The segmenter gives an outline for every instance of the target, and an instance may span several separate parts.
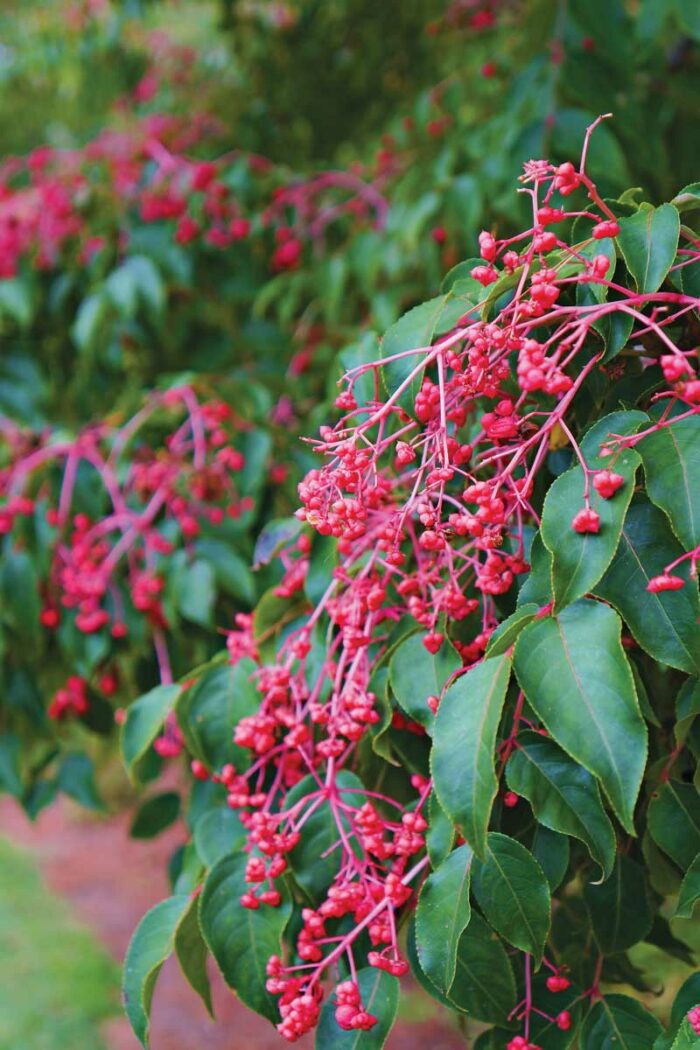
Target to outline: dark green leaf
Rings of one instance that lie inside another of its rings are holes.
[[[137,780],[146,754],[162,728],[164,720],[173,708],[181,690],[181,686],[175,684],[158,686],[138,699],[128,708],[126,718],[122,728],[121,741],[122,756],[131,779]]]
[[[216,667],[202,676],[193,687],[183,693],[177,705],[178,720],[189,750],[210,769],[220,770],[225,764],[231,762],[239,769],[244,769],[249,762],[249,752],[233,743],[234,730],[242,718],[255,713],[259,706],[260,695],[250,677],[257,667],[251,659],[243,658],[234,665],[228,664]]]
[[[700,849],[700,798],[694,785],[670,779],[659,788],[650,802],[647,818],[649,831],[657,845],[684,871],[690,867]]]
[[[140,839],[148,839],[154,837],[171,825],[177,820],[180,812],[180,795],[176,792],[164,792],[153,797],[142,803],[135,815],[130,828],[130,837]]]
[[[206,967],[208,951],[201,932],[198,919],[199,899],[194,896],[176,928],[174,946],[176,956],[183,974],[189,984],[202,1000],[210,1016],[214,1017],[210,985]]]
[[[105,807],[97,791],[94,778],[94,766],[90,757],[85,754],[75,752],[65,756],[60,765],[57,778],[59,790],[84,806],[97,811],[103,811]]]
[[[447,691],[439,707],[434,729],[434,742],[431,754],[431,766],[436,794],[441,804],[452,821],[459,825],[465,838],[477,855],[485,856],[487,831],[492,807],[498,787],[494,766],[495,741],[510,675],[511,659],[506,654],[484,660],[455,682]]]
[[[532,622],[522,633],[515,647],[514,668],[529,703],[552,737],[578,762],[599,779],[625,829],[633,833],[633,813],[647,756],[647,731],[637,701],[631,670],[620,641],[621,621],[613,610],[597,602],[582,598],[557,616]]]
[[[427,850],[431,861],[431,865],[434,869],[443,863],[453,847],[455,836],[455,829],[452,822],[443,809],[434,791],[429,796],[428,807],[428,827],[425,834]]]
[[[533,732],[524,732],[518,736],[518,747],[511,757],[506,768],[507,784],[516,793],[528,799],[538,820],[554,831],[574,836],[586,844],[592,857],[601,866],[605,879],[610,874],[614,861],[616,844],[613,828],[602,805],[596,780],[587,770],[575,762],[551,740]]]
[[[6,791],[18,798],[22,795],[23,789],[20,761],[21,749],[22,745],[19,737],[11,731],[5,731],[0,738],[0,789]]]
[[[581,1050],[640,1050],[650,1046],[661,1031],[661,1026],[654,1016],[650,1013],[635,999],[622,995],[607,995],[602,999],[596,1002],[584,1021],[581,1033]]]
[[[213,608],[216,594],[214,580],[214,571],[209,562],[200,558],[183,568],[176,578],[176,589],[178,609],[184,618],[203,627],[211,627]]]
[[[210,868],[222,857],[237,850],[246,840],[247,834],[237,814],[227,806],[219,806],[214,809],[204,812],[195,823],[193,837],[198,856],[205,867]]]
[[[297,518],[293,517],[269,520],[265,525],[258,536],[255,546],[253,561],[254,568],[257,569],[273,560],[282,549],[298,537],[302,527]]]
[[[185,895],[178,895],[162,901],[149,911],[140,922],[130,942],[125,959],[122,990],[125,1009],[132,1028],[143,1047],[148,1047],[149,1019],[154,988],[163,963],[173,951],[176,927],[189,904],[189,898]]]
[[[679,214],[673,204],[664,204],[655,209],[644,203],[636,214],[619,220],[620,231],[617,240],[628,268],[634,279],[639,293],[655,292],[661,285],[674,261],[677,251],[680,228]]]
[[[645,938],[652,926],[652,915],[646,890],[644,870],[636,863],[624,855],[618,855],[612,874],[603,883],[584,886],[584,898],[590,914],[595,936],[602,953],[610,954],[628,949]]]
[[[591,485],[589,497],[590,506],[600,517],[599,533],[578,533],[572,527],[573,516],[585,506],[584,495],[586,477],[580,463],[559,477],[551,485],[544,502],[540,532],[544,544],[552,554],[552,576],[556,612],[592,589],[608,567],[617,549],[624,518],[632,496],[635,473],[640,460],[636,451],[627,449],[615,459],[615,472],[624,477],[625,483],[611,499],[602,499]],[[610,415],[596,423],[587,433],[581,445],[582,454],[590,470],[604,469],[609,461],[600,454],[601,445],[613,434],[630,434],[635,432],[647,418],[642,412],[618,412]]]
[[[472,872],[472,885],[475,897],[488,922],[507,940],[516,947],[533,955],[539,964],[550,925],[550,890],[545,876],[540,866],[529,851],[517,841],[499,833],[489,833],[486,861],[474,860]]]
[[[278,882],[278,888],[282,894],[282,902],[279,907],[262,906],[257,910],[242,908],[239,898],[250,889],[245,880],[245,871],[248,858],[244,853],[222,857],[210,870],[200,897],[200,924],[204,938],[227,984],[234,989],[244,1004],[275,1023],[279,1020],[278,1001],[265,989],[267,961],[272,954],[280,954],[280,941],[291,913],[291,901],[283,885]]]
[[[396,648],[390,662],[390,684],[398,703],[410,717],[432,731],[435,717],[427,704],[428,697],[433,695],[440,698],[446,683],[463,664],[453,645],[445,641],[438,652],[433,655],[426,650],[419,633],[409,637]]]
[[[651,593],[647,590],[648,580],[664,571],[665,566],[680,557],[683,551],[673,535],[665,516],[658,508],[645,501],[631,505],[623,526],[619,545],[611,565],[595,589],[597,594],[614,606],[621,614],[637,642],[656,660],[693,674],[700,671],[700,604],[696,580],[690,580],[682,590]],[[688,578],[688,570],[679,566],[674,572]]]
[[[664,427],[644,437],[636,447],[643,460],[647,491],[650,499],[666,513],[676,535],[685,549],[692,549],[700,544],[700,415],[696,415]],[[649,412],[656,421],[665,409],[661,406]],[[677,407],[675,414],[682,410]]]
[[[505,1021],[516,1002],[516,989],[512,968],[507,954],[501,942],[478,914],[472,913],[469,924],[460,939],[457,949],[457,962],[454,980],[447,996],[456,1008],[482,1021],[493,1023]]]
[[[681,918],[691,918],[695,904],[700,897],[700,852],[694,859],[686,872],[681,884],[675,916]]]
[[[423,884],[416,909],[416,945],[420,964],[429,979],[443,995],[447,994],[454,980],[458,943],[461,935],[469,923],[471,912],[469,892],[473,853],[469,846],[463,845],[452,852],[442,864],[429,875]]]
[[[528,603],[519,606],[512,614],[501,622],[490,637],[485,653],[486,658],[501,655],[513,646],[520,633],[532,620],[538,611],[539,607],[536,603]]]
[[[531,852],[542,868],[549,884],[552,894],[562,882],[568,869],[570,853],[569,840],[566,836],[553,831],[541,823],[536,826],[531,848]]]

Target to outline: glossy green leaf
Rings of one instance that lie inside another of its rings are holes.
[[[315,1046],[316,1050],[380,1050],[384,1046],[394,1021],[398,1007],[399,995],[399,984],[398,979],[381,970],[371,967],[367,967],[358,971],[357,980],[364,1009],[377,1018],[377,1024],[368,1031],[345,1031],[338,1026],[334,1016],[336,1006],[332,996],[327,998],[322,1008],[316,1033]]]
[[[533,539],[530,554],[530,564],[531,568],[520,589],[517,602],[518,608],[526,608],[534,604],[539,608],[550,603],[552,599],[552,556],[550,552],[545,546],[542,540],[541,532],[538,530]]]
[[[16,797],[20,797],[23,791],[23,787],[21,771],[21,760],[22,744],[19,736],[11,732],[4,732],[0,737],[0,790],[6,791]]]
[[[314,809],[310,816],[306,817],[300,831],[300,840],[287,857],[297,882],[316,904],[320,902],[338,870],[341,830],[346,837],[346,841],[360,854],[360,847],[351,828],[351,823],[347,813],[334,806],[328,798],[316,797],[307,804]],[[335,779],[340,799],[346,805],[358,810],[367,800],[362,783],[356,775],[347,770],[340,770]],[[297,783],[287,794],[285,805],[289,810],[307,796],[318,795],[318,781],[310,774]]]
[[[143,1047],[149,1047],[149,1019],[153,994],[158,975],[164,962],[173,951],[176,927],[189,904],[189,898],[185,895],[179,895],[162,901],[149,911],[140,922],[130,942],[125,959],[122,991],[125,1010],[132,1028]]]
[[[501,622],[490,637],[485,653],[486,658],[501,655],[509,650],[515,643],[520,633],[534,617],[538,613],[539,606],[534,603],[527,603],[520,606],[508,617]]]
[[[694,785],[675,780],[667,780],[655,793],[649,805],[647,817],[649,832],[658,846],[684,871],[690,867],[700,849],[700,797]]]
[[[663,282],[676,256],[680,229],[680,220],[676,208],[671,204],[664,204],[657,208],[643,204],[635,214],[619,220],[620,231],[616,239],[627,266],[635,281],[639,292],[647,293],[656,291]]]
[[[681,884],[675,916],[681,918],[691,918],[695,904],[700,897],[700,852],[694,859],[685,874]]]
[[[181,685],[159,685],[138,699],[128,708],[121,735],[121,747],[123,760],[131,778],[137,780],[150,747],[161,730],[165,719],[173,708],[181,690]]]
[[[654,1016],[642,1006],[638,1000],[622,995],[608,995],[595,1003],[584,1021],[581,1033],[581,1050],[641,1050],[652,1045],[653,1041],[661,1033],[661,1026]]]
[[[251,676],[257,668],[253,660],[244,657],[234,665],[228,663],[214,668],[203,675],[194,686],[183,693],[177,705],[178,721],[189,750],[210,769],[219,770],[227,763],[233,763],[238,770],[246,768],[250,761],[249,752],[233,743],[234,730],[242,718],[257,713],[260,697]]]
[[[177,576],[175,586],[178,609],[184,618],[202,627],[212,627],[213,608],[216,595],[214,570],[209,562],[199,558],[183,568]]]
[[[591,919],[597,943],[605,955],[628,949],[645,938],[652,926],[652,914],[646,889],[644,870],[635,862],[621,853],[617,858],[612,874],[604,882],[584,886],[584,897]]]
[[[552,894],[561,885],[568,869],[570,856],[569,838],[552,830],[542,823],[537,824],[531,846],[531,852],[542,868],[549,884]]]
[[[468,845],[462,845],[448,855],[445,861],[428,876],[421,889],[416,911],[416,945],[420,964],[430,980],[443,994],[447,994],[454,980],[459,939],[469,922],[471,913],[469,894],[473,853]]]
[[[454,980],[449,990],[448,999],[459,1010],[479,1020],[494,1023],[505,1021],[516,1002],[516,989],[512,966],[503,945],[490,928],[477,913],[472,913],[469,924],[460,938],[457,948],[456,967]]]
[[[596,593],[615,607],[623,618],[637,642],[656,660],[689,673],[699,673],[700,667],[700,601],[696,580],[690,580],[682,590],[651,593],[646,589],[649,579],[663,572],[666,566],[681,556],[683,551],[673,535],[665,515],[654,505],[644,501],[631,505],[622,529],[619,545],[611,565],[595,589]],[[679,567],[673,571],[688,578],[688,568]]]
[[[478,856],[485,856],[487,831],[492,807],[498,788],[494,766],[494,752],[497,732],[510,675],[511,658],[505,654],[482,661],[455,682],[446,692],[439,707],[434,729],[434,741],[430,760],[436,794],[441,804],[454,823],[459,825],[466,840]]]
[[[552,740],[533,732],[519,733],[517,748],[507,764],[506,775],[509,787],[518,794],[528,799],[538,820],[553,831],[574,836],[586,844],[592,857],[601,866],[605,879],[610,874],[614,862],[616,845],[613,828],[601,802],[598,785],[594,776],[576,762]]]
[[[462,662],[457,652],[447,640],[436,654],[429,653],[423,644],[421,634],[414,634],[402,642],[394,651],[389,666],[390,684],[397,701],[410,717],[432,732],[435,717],[427,703],[428,696],[441,696],[446,683],[455,672],[461,668]]]
[[[620,641],[621,623],[617,614],[610,608],[592,600],[581,599],[556,616],[533,622],[522,632],[515,647],[514,666],[519,681],[531,706],[550,734],[573,758],[597,777],[625,829],[633,834],[633,813],[647,756],[647,733],[637,700],[630,666]]]
[[[208,868],[213,866],[220,858],[236,851],[247,840],[247,832],[241,823],[237,813],[224,805],[202,813],[194,825],[193,838],[197,853],[203,865]]]
[[[244,878],[248,858],[244,853],[222,857],[210,870],[200,897],[199,918],[203,936],[227,984],[234,989],[243,1003],[272,1022],[279,1021],[278,1000],[264,988],[267,979],[265,969],[271,954],[280,954],[280,941],[291,913],[291,901],[282,883],[276,884],[283,896],[279,907],[262,906],[257,910],[242,908],[239,897],[250,889]]]
[[[578,533],[572,527],[573,516],[585,506],[584,494],[587,479],[579,463],[555,480],[550,487],[544,502],[540,532],[543,542],[552,555],[552,578],[556,612],[560,610],[592,589],[608,567],[617,549],[623,523],[632,495],[636,470],[640,461],[637,451],[627,449],[615,459],[615,471],[625,479],[625,483],[611,499],[602,499],[591,485],[589,497],[590,506],[600,517],[599,533]],[[647,418],[642,412],[612,413],[598,422],[588,431],[581,445],[581,451],[590,470],[603,469],[609,462],[600,453],[601,445],[613,434],[630,434],[635,432]]]
[[[433,870],[444,862],[454,845],[455,831],[454,825],[440,804],[434,790],[428,799],[428,827],[425,834],[426,846]]]
[[[675,713],[676,719],[675,734],[677,742],[682,743],[687,739],[695,720],[700,714],[700,681],[696,678],[689,678],[680,689],[676,702],[676,709]]]
[[[517,841],[494,831],[488,837],[486,861],[474,860],[472,872],[472,884],[474,895],[485,917],[497,932],[516,947],[533,955],[539,963],[550,928],[550,890],[545,876],[540,866],[529,851]]]
[[[129,832],[131,838],[146,839],[154,837],[171,825],[177,820],[180,812],[180,795],[176,792],[163,792],[143,802],[138,809],[133,819]]]
[[[285,546],[295,540],[299,535],[302,525],[294,516],[270,520],[265,524],[260,532],[256,541],[253,559],[254,568],[257,569],[273,560]]]
[[[199,901],[197,896],[193,896],[187,909],[180,919],[175,932],[174,946],[176,956],[182,972],[190,986],[202,1000],[210,1016],[214,1017],[210,985],[207,969],[208,950],[200,929],[198,917]]]
[[[636,447],[643,461],[647,492],[651,500],[665,512],[676,535],[685,549],[689,550],[700,544],[700,415],[696,415],[664,427],[644,437]],[[665,408],[660,406],[650,412],[652,419],[657,420]],[[677,407],[671,414],[678,414],[682,409]]]

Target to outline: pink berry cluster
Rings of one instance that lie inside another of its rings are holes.
[[[137,415],[118,426],[103,424],[83,430],[74,440],[52,441],[47,433],[29,441],[26,434],[8,430],[6,445],[10,460],[0,471],[0,529],[21,548],[23,532],[18,526],[27,518],[42,517],[52,536],[50,565],[39,583],[42,603],[39,616],[41,625],[50,633],[58,630],[64,617],[71,616],[78,631],[88,636],[107,629],[117,642],[127,637],[133,616],[140,616],[155,645],[166,681],[169,667],[164,632],[170,627],[164,604],[165,560],[179,545],[187,550],[205,525],[209,528],[253,510],[253,498],[240,495],[236,479],[245,465],[245,458],[234,446],[234,440],[250,426],[220,400],[201,400],[191,387],[179,387],[151,397]],[[55,719],[84,715],[89,705],[85,680],[74,676],[54,696],[48,712]],[[104,487],[104,514],[96,519],[79,509],[78,473],[86,465],[98,473]],[[105,697],[114,693],[119,683],[114,669],[101,670],[98,686]],[[61,466],[60,484],[55,484],[54,465]],[[145,429],[152,426],[157,443],[151,443]]]

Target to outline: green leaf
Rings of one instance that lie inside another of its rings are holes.
[[[420,963],[427,976],[442,994],[447,994],[452,984],[455,974],[458,942],[470,919],[471,911],[469,892],[473,853],[468,845],[462,845],[451,853],[443,863],[429,875],[423,884],[416,909],[416,945]]]
[[[158,686],[138,699],[128,708],[121,735],[121,746],[123,761],[132,780],[138,780],[150,747],[162,728],[165,719],[173,708],[181,690],[181,686],[175,684]]]
[[[514,644],[522,630],[531,622],[539,610],[539,606],[534,603],[528,603],[518,607],[512,614],[501,622],[490,637],[485,653],[486,658],[501,655],[509,650]]]
[[[670,1050],[697,1050],[700,1046],[700,1039],[686,1017],[682,1022],[671,1045]],[[700,36],[700,30],[697,35]]]
[[[426,650],[420,634],[414,634],[401,643],[394,651],[389,666],[390,684],[397,701],[409,716],[432,732],[435,718],[427,703],[428,697],[432,695],[440,698],[446,683],[454,673],[461,668],[462,662],[454,647],[446,640],[434,656]]]
[[[528,799],[539,822],[554,831],[575,837],[584,842],[594,860],[601,866],[604,878],[609,877],[615,858],[616,841],[612,825],[602,805],[596,780],[585,768],[575,762],[551,740],[533,732],[525,732],[518,735],[518,747],[507,764],[506,775],[509,787],[518,794]]]
[[[486,856],[486,835],[493,803],[498,787],[494,766],[494,752],[497,732],[510,675],[511,657],[503,655],[483,660],[450,686],[441,702],[434,728],[434,742],[430,759],[436,794],[442,806],[453,822],[459,825],[466,840],[478,856]]]
[[[188,749],[210,769],[220,770],[226,763],[232,763],[241,771],[251,762],[249,752],[233,743],[233,735],[235,728],[242,718],[257,713],[260,696],[251,678],[257,667],[251,659],[243,658],[234,665],[228,664],[216,667],[203,675],[192,688],[183,692],[177,706],[177,715]]]
[[[636,451],[626,449],[615,460],[615,472],[624,477],[625,483],[611,499],[602,499],[591,485],[589,498],[590,506],[600,517],[600,531],[596,533],[578,533],[572,527],[572,520],[577,511],[583,508],[586,479],[580,463],[559,477],[551,485],[544,502],[540,533],[545,546],[552,554],[552,577],[556,612],[592,589],[605,572],[617,549],[624,518],[632,496],[635,473],[640,460]],[[632,434],[647,418],[642,412],[617,412],[597,422],[587,433],[581,444],[582,454],[590,470],[604,469],[610,460],[600,455],[601,444],[613,434]]]
[[[176,927],[189,904],[189,898],[185,895],[178,895],[164,900],[151,909],[140,922],[130,942],[125,959],[122,991],[125,1010],[133,1031],[144,1048],[148,1047],[150,1009],[155,985],[163,963],[173,952]]]
[[[671,204],[664,204],[657,208],[642,204],[636,214],[619,219],[620,231],[617,238],[617,242],[640,294],[655,292],[662,284],[676,256],[680,229],[680,220],[676,208]]]
[[[309,802],[309,807],[316,805],[313,813],[306,818],[300,830],[299,842],[287,856],[296,880],[302,888],[317,905],[337,874],[340,845],[340,827],[352,848],[360,855],[361,851],[352,829],[349,815],[332,804],[328,798],[320,797]],[[367,801],[362,783],[356,775],[347,770],[340,770],[335,778],[339,799],[346,806],[358,809]],[[319,792],[318,781],[310,775],[299,782],[288,792],[285,805],[288,810],[305,797]]]
[[[176,792],[164,792],[152,797],[141,804],[135,815],[131,825],[129,833],[132,838],[147,839],[154,837],[171,825],[177,820],[180,812],[180,795]]]
[[[469,924],[458,942],[455,977],[447,996],[457,1009],[485,1022],[494,1023],[505,1021],[516,1001],[516,988],[512,968],[507,954],[499,939],[477,913],[472,913]]]
[[[245,880],[247,854],[223,856],[210,870],[201,893],[199,916],[203,936],[227,984],[234,989],[243,1003],[275,1024],[279,1019],[278,1000],[265,989],[267,961],[272,954],[280,954],[280,942],[291,913],[291,902],[285,887],[279,881],[277,886],[283,897],[279,907],[262,906],[257,910],[242,908],[239,898],[251,888]]]
[[[675,913],[675,917],[682,918],[691,918],[695,904],[700,897],[700,852],[695,857],[685,874],[680,889]]]
[[[585,1019],[581,1032],[581,1050],[640,1050],[650,1046],[661,1031],[661,1026],[654,1016],[650,1013],[635,999],[622,995],[607,995],[602,999],[596,1002]]]
[[[182,972],[190,986],[201,998],[210,1016],[214,1016],[210,985],[207,969],[208,950],[200,929],[198,918],[199,903],[198,896],[190,898],[190,905],[180,919],[175,932],[174,946],[176,956]]]
[[[656,843],[684,872],[690,867],[700,849],[700,798],[694,785],[675,780],[669,780],[660,787],[652,798],[648,808],[647,821],[649,832]]]
[[[523,583],[518,594],[517,604],[518,608],[525,608],[534,604],[538,609],[552,602],[552,556],[542,541],[541,533],[539,529],[533,538],[530,554],[530,571]]]
[[[676,208],[681,213],[688,210],[694,210],[700,208],[700,182],[694,182],[681,189],[671,202]]]
[[[589,884],[584,887],[584,897],[591,919],[595,936],[602,953],[610,954],[630,948],[645,938],[652,926],[652,914],[646,890],[645,871],[636,863],[624,855],[618,855],[612,875],[600,884]]]
[[[485,917],[497,932],[516,947],[533,955],[539,966],[550,927],[550,889],[542,869],[529,851],[516,840],[492,831],[488,837],[486,861],[474,860],[472,872],[472,884],[474,895]]]
[[[14,732],[6,731],[0,737],[0,788],[18,798],[23,794],[23,788],[20,759],[22,747],[20,739]]]
[[[94,766],[92,760],[88,755],[76,752],[65,755],[58,770],[57,782],[59,790],[87,808],[97,811],[105,811],[105,806],[97,791],[94,778]]]
[[[36,644],[38,633],[40,609],[38,574],[30,555],[23,550],[14,549],[5,556],[0,566],[0,593],[1,599],[0,614],[5,622],[23,639]]]
[[[237,814],[227,806],[219,806],[214,809],[204,812],[194,824],[193,839],[197,853],[204,867],[210,868],[222,857],[234,852],[247,840],[247,833]]]
[[[531,847],[531,852],[542,868],[553,894],[562,882],[568,870],[570,855],[569,840],[567,836],[553,831],[544,824],[540,823],[536,826]]]
[[[202,559],[211,566],[217,586],[238,601],[248,606],[254,605],[257,592],[255,581],[247,560],[239,556],[226,541],[204,538],[195,543],[194,548],[198,561]]]
[[[685,549],[690,550],[700,544],[700,415],[695,415],[660,429],[644,437],[636,447],[642,458],[649,498],[667,514],[676,535]],[[649,412],[655,422],[665,409],[661,405]]]
[[[20,328],[29,328],[34,314],[34,308],[31,284],[24,278],[18,277],[16,278],[7,278],[0,280],[0,316],[6,315],[13,319]]]
[[[515,646],[514,667],[519,681],[531,706],[550,734],[573,758],[598,778],[624,828],[633,835],[633,814],[647,755],[647,732],[637,701],[632,673],[620,641],[621,621],[613,610],[595,601],[581,599],[556,616],[532,622],[522,633]]]
[[[332,997],[327,998],[321,1010],[315,1041],[315,1050],[380,1050],[385,1044],[397,1013],[399,997],[399,982],[396,978],[377,968],[369,967],[358,970],[357,981],[364,1009],[377,1018],[377,1024],[368,1031],[346,1031],[341,1029],[335,1020],[336,1005]]]
[[[267,522],[260,532],[256,541],[253,559],[253,565],[256,570],[272,561],[286,545],[297,539],[302,527],[301,523],[294,516],[280,519],[273,519]]]
[[[178,609],[184,618],[203,627],[210,627],[212,623],[213,608],[216,595],[214,576],[214,570],[209,562],[200,558],[185,566],[177,576],[175,587]]]
[[[675,715],[676,719],[675,734],[678,743],[683,743],[687,739],[694,724],[695,719],[700,713],[700,681],[696,678],[689,678],[682,686],[677,698]]]
[[[651,593],[646,589],[649,579],[663,572],[666,566],[681,556],[683,551],[673,535],[665,515],[655,506],[643,500],[632,505],[624,522],[618,547],[611,565],[595,589],[597,594],[616,608],[623,618],[638,644],[655,659],[670,666],[692,673],[700,672],[700,602],[696,580],[690,580],[682,590]],[[679,567],[673,571],[688,578],[687,568]]]
[[[71,329],[71,337],[78,350],[85,353],[92,351],[96,346],[99,336],[109,312],[109,303],[107,297],[99,291],[82,300],[78,309],[74,323]]]
[[[435,297],[413,308],[406,313],[387,330],[380,344],[382,360],[410,350],[428,349],[434,338],[449,331],[474,304],[470,297],[472,289],[464,288],[465,296],[456,296],[451,292]],[[415,397],[422,384],[423,373],[422,368],[412,380],[408,381],[411,374],[419,365],[424,355],[416,353],[382,364],[380,372],[383,383],[389,397],[404,386],[397,403],[409,412],[413,412]]]
[[[432,869],[437,868],[444,862],[454,845],[455,833],[454,825],[440,804],[434,790],[430,795],[428,802],[428,827],[425,834],[427,851],[429,855]]]
[[[679,1025],[682,1019],[693,1006],[700,1004],[700,972],[696,971],[685,980],[678,991],[673,1002],[671,1010],[671,1023],[672,1027]]]

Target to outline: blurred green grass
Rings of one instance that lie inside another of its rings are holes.
[[[90,931],[72,916],[68,906],[48,890],[29,855],[0,838],[0,1050],[107,1050],[99,1030],[102,1022],[118,1013],[118,967]]]

